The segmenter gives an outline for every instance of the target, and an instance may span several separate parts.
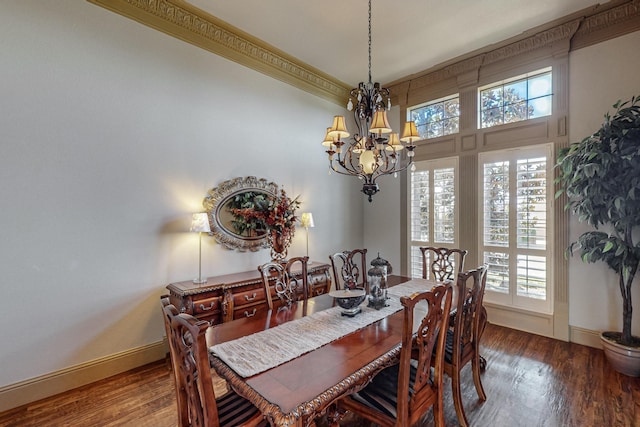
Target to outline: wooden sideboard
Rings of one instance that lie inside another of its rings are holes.
[[[256,268],[255,270],[207,278],[207,283],[199,284],[188,281],[173,283],[166,286],[170,293],[170,302],[181,312],[188,313],[202,320],[207,320],[211,325],[243,317],[250,317],[267,308],[265,295],[260,274]],[[329,292],[331,285],[330,264],[314,262],[308,265],[308,280],[311,296]],[[279,301],[272,286],[271,291],[275,305]]]

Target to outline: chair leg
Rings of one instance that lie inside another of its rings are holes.
[[[478,396],[481,401],[486,401],[486,396],[481,380],[480,372],[482,364],[481,361],[481,357],[476,352],[476,356],[472,360],[472,371],[474,383]]]
[[[480,314],[480,327],[478,335],[477,340],[480,341],[484,331],[488,322],[488,317],[486,309],[483,305]],[[480,361],[480,369],[484,372],[486,368],[487,362],[486,364],[486,360],[483,356],[479,355]]]
[[[466,418],[462,401],[460,379],[460,374],[459,370],[454,370],[451,377],[452,383],[452,391],[455,409],[460,426],[464,427],[468,427],[468,422]]]
[[[434,421],[435,427],[446,427],[444,416],[443,403],[443,395],[442,388],[440,388],[436,401],[433,406],[433,411]]]

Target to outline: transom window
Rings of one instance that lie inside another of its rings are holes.
[[[500,82],[495,83],[478,89],[479,95],[479,129],[541,117],[552,115],[552,74],[551,67],[541,70]]]
[[[434,138],[457,133],[459,132],[459,124],[460,108],[459,95],[456,94],[451,96],[428,102],[408,109],[408,121],[415,121],[418,132],[423,139]]]

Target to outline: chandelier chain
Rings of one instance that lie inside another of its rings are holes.
[[[327,147],[330,170],[342,175],[354,176],[364,181],[362,191],[368,197],[368,201],[372,202],[372,196],[380,190],[376,180],[382,175],[395,175],[413,165],[415,143],[419,138],[415,122],[406,122],[402,138],[395,134],[388,122],[386,110],[391,109],[391,96],[389,90],[372,81],[372,0],[368,0],[368,81],[359,83],[357,87],[351,90],[346,109],[352,111],[358,132],[351,136],[347,129],[344,116],[334,116],[333,126],[329,127],[322,145]],[[402,160],[403,149],[406,149],[406,161]],[[341,139],[351,137],[350,141]]]
[[[371,63],[372,63],[371,57],[372,43],[372,31],[371,27],[372,17],[371,0],[369,0],[368,5],[368,83],[372,83]]]

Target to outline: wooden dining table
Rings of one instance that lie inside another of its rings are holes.
[[[397,363],[400,353],[400,345],[403,326],[403,312],[399,310],[373,323],[270,369],[247,377],[240,375],[212,352],[210,358],[212,367],[238,393],[253,403],[265,416],[273,426],[312,426],[316,418],[326,412],[330,405],[342,397],[362,389],[382,369]],[[207,332],[208,346],[233,340],[266,330],[335,306],[333,297],[323,294],[309,299],[306,303],[299,301],[287,310],[275,310],[248,318],[234,320],[210,327]],[[389,287],[410,281],[424,281],[424,290],[430,289],[436,282],[393,275],[388,278]]]

